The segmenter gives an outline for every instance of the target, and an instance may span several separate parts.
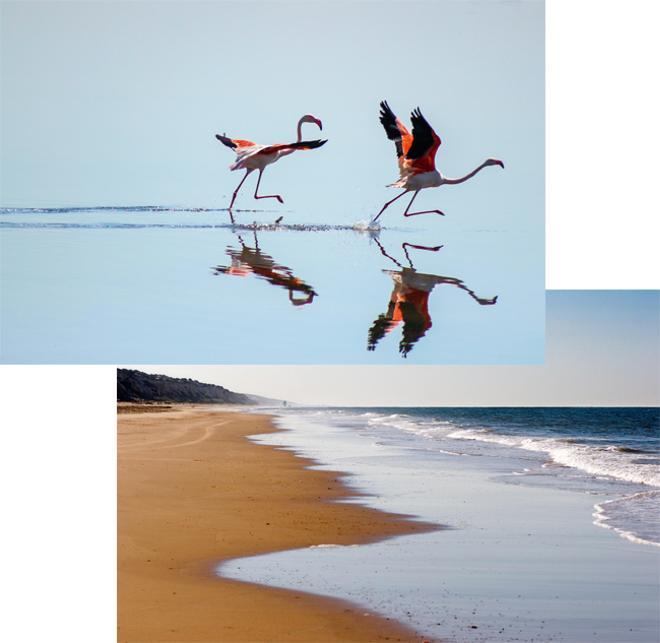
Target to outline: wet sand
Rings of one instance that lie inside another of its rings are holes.
[[[268,417],[199,407],[175,407],[168,412],[120,414],[118,418],[118,640],[124,642],[187,641],[423,641],[423,637],[392,620],[348,603],[309,594],[219,578],[213,571],[222,560],[322,544],[357,544],[436,528],[401,517],[356,505],[328,501],[357,496],[354,491],[342,484],[338,473],[305,469],[312,461],[246,439],[248,435],[276,431]]]

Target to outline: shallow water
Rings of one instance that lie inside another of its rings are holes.
[[[219,574],[234,578],[324,594],[350,600],[410,624],[429,637],[459,641],[572,641],[648,642],[655,639],[660,618],[658,607],[657,548],[625,539],[592,523],[593,505],[615,499],[630,489],[647,488],[614,478],[599,478],[571,468],[542,469],[547,456],[506,445],[449,438],[450,422],[460,415],[485,418],[484,409],[446,409],[453,418],[440,418],[443,410],[407,409],[326,409],[281,412],[276,422],[288,431],[256,437],[256,441],[288,447],[319,462],[317,467],[348,472],[346,482],[369,494],[354,500],[387,511],[411,514],[446,527],[439,531],[357,546],[312,548],[231,561],[220,566]]]
[[[2,243],[2,362],[217,363],[534,363],[543,360],[544,308],[542,254],[529,231],[448,224],[440,216],[415,225],[401,218],[401,226],[368,230],[364,221],[338,223],[318,212],[307,225],[300,214],[285,212],[282,224],[274,225],[281,212],[237,210],[233,227],[226,211],[177,208],[108,208],[70,209],[6,209],[0,212]]]

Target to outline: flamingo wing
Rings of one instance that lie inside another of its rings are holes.
[[[253,147],[257,144],[248,140],[238,139],[233,139],[228,137],[224,135],[216,134],[215,137],[226,146],[232,149],[237,149],[249,147]]]
[[[389,139],[395,142],[397,157],[400,158],[406,154],[413,142],[413,138],[405,126],[394,114],[386,101],[380,102],[380,121],[384,128]]]
[[[441,140],[427,121],[418,108],[411,113],[411,120],[413,127],[412,140],[412,144],[406,153],[406,158],[413,162],[411,164],[416,172],[423,172],[430,171],[435,169],[435,156],[437,151],[441,144]]]
[[[318,148],[325,144],[328,140],[312,140],[310,141],[303,141],[286,144],[278,144],[267,146],[257,152],[259,155],[268,155],[277,153],[290,152],[297,150],[305,150]]]

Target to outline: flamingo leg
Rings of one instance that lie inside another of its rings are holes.
[[[259,195],[257,194],[260,182],[262,176],[263,170],[259,170],[259,174],[257,184],[255,189],[254,198],[256,199],[271,198],[275,198],[281,203],[283,203],[283,198],[279,195]]]
[[[404,252],[404,253],[409,263],[410,267],[414,269],[411,259],[408,252],[408,248],[412,248],[420,250],[431,251],[436,252],[440,250],[443,246],[442,245],[433,247],[424,246],[405,242],[401,244]]]
[[[432,210],[413,212],[408,212],[411,206],[416,197],[419,193],[418,189],[414,194],[405,211],[404,214],[406,217],[430,213],[435,213],[444,216],[443,212],[439,210]]]
[[[390,205],[409,191],[407,190],[401,193],[391,200],[385,203],[378,214],[372,219],[371,224],[375,223],[385,210]]]
[[[230,213],[230,217],[232,218],[232,224],[233,222],[233,217],[231,213],[232,208],[238,193],[242,185],[252,170],[248,169],[237,187],[234,192],[232,198],[231,202],[228,209]]]
[[[467,292],[471,298],[475,300],[478,304],[483,305],[492,305],[497,304],[498,296],[491,298],[484,298],[478,297],[476,293],[464,284],[462,280],[454,278],[445,278],[444,282],[455,286]]]
[[[380,251],[382,255],[386,257],[395,263],[398,267],[403,268],[402,264],[395,259],[395,258],[388,254],[383,246],[379,241],[378,239],[374,237],[373,239],[378,246]]]

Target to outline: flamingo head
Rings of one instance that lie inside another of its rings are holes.
[[[321,130],[323,129],[321,120],[317,118],[312,115],[307,114],[307,115],[302,116],[299,122],[300,124],[305,123],[312,123],[317,125]]]
[[[504,163],[500,160],[493,158],[489,158],[485,161],[485,165],[489,166],[493,165],[497,165],[501,167],[502,168],[504,168]]]

